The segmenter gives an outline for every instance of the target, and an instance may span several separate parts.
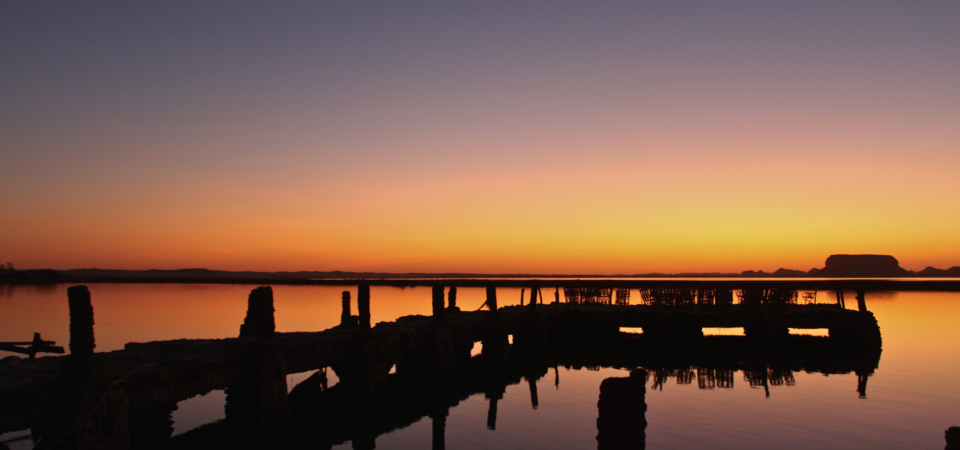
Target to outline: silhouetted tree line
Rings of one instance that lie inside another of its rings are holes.
[[[0,264],[0,280],[11,281],[18,281],[39,280],[59,277],[59,273],[52,269],[41,269],[17,270],[11,262],[7,262],[6,264]]]

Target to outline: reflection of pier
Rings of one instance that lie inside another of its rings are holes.
[[[789,383],[795,370],[860,374],[860,393],[865,396],[866,378],[876,368],[880,352],[880,332],[874,317],[864,307],[855,312],[832,305],[796,305],[788,300],[739,305],[717,302],[717,292],[695,295],[693,303],[630,305],[597,302],[557,303],[498,308],[495,289],[488,287],[487,311],[461,312],[455,305],[455,289],[451,289],[450,303],[445,302],[443,285],[433,287],[433,317],[412,316],[371,327],[369,286],[359,286],[356,315],[351,314],[349,296],[345,295],[341,326],[318,333],[274,333],[272,290],[260,287],[251,292],[247,315],[237,339],[169,341],[127,345],[125,350],[96,354],[94,350],[92,314],[72,318],[70,356],[25,361],[0,377],[0,432],[31,428],[39,447],[109,448],[148,447],[170,439],[170,414],[178,402],[217,389],[227,390],[226,422],[203,427],[173,440],[183,447],[192,442],[219,443],[238,438],[238,443],[281,444],[287,440],[323,447],[350,440],[356,448],[371,448],[375,437],[428,416],[434,419],[434,437],[442,444],[445,413],[468,396],[483,392],[490,401],[489,427],[496,427],[496,405],[508,385],[528,380],[533,406],[537,404],[536,381],[557,365],[645,368],[649,371],[632,375],[661,383],[668,376],[706,388],[731,387],[734,371],[743,371],[747,384],[763,387]],[[642,398],[644,386],[635,381],[609,382],[601,392],[601,402],[616,412],[628,407],[617,398]],[[611,437],[600,440],[602,448],[624,448],[602,442],[642,440],[642,432],[618,430],[620,419],[606,419],[601,406],[600,436],[610,429]],[[327,369],[335,371],[341,383],[327,390],[320,374],[310,378],[287,395],[285,374]],[[702,337],[702,327],[744,327],[746,337]],[[789,336],[788,328],[829,328],[831,338]],[[71,303],[90,300],[85,286],[69,288]],[[640,327],[645,334],[633,338],[619,333],[619,327]],[[475,342],[483,342],[483,354],[472,359],[469,352]],[[639,408],[613,415],[643,419]],[[604,402],[603,391],[629,390]],[[614,297],[612,292],[589,293],[586,297]],[[252,430],[261,437],[245,438]]]

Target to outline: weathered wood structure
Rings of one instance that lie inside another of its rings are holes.
[[[356,448],[371,448],[376,436],[427,415],[435,420],[434,438],[442,440],[445,412],[466,396],[483,391],[490,400],[489,427],[496,427],[496,405],[506,386],[525,378],[530,383],[531,401],[536,407],[536,380],[558,365],[645,368],[656,377],[669,377],[707,389],[731,387],[733,370],[743,370],[749,384],[767,387],[791,382],[790,370],[819,368],[827,373],[855,372],[862,377],[858,389],[865,396],[867,378],[879,361],[881,338],[877,322],[865,306],[865,295],[858,295],[859,307],[855,312],[836,305],[797,305],[790,294],[765,295],[760,303],[733,304],[730,287],[678,288],[648,294],[658,300],[630,306],[627,288],[575,287],[575,302],[542,304],[541,282],[525,282],[532,290],[528,305],[498,308],[495,285],[487,284],[486,311],[462,312],[456,306],[455,288],[444,303],[444,282],[432,284],[433,316],[409,316],[371,326],[369,284],[358,284],[357,315],[352,315],[349,293],[343,293],[341,325],[318,333],[276,333],[272,290],[266,286],[251,291],[247,312],[236,339],[182,340],[127,344],[124,350],[94,354],[93,312],[87,287],[79,286],[68,289],[71,315],[71,354],[63,357],[44,357],[0,373],[0,432],[31,428],[40,448],[119,449],[146,448],[170,438],[170,415],[178,402],[215,390],[227,391],[226,424],[234,430],[257,431],[259,447],[285,446],[286,438],[317,440],[325,446],[352,439]],[[320,435],[288,433],[302,419],[319,415],[335,425]],[[704,327],[743,327],[746,337],[730,339],[703,338]],[[830,338],[790,337],[788,328],[829,328]],[[286,374],[319,371],[287,395]],[[600,429],[631,441],[643,436],[616,429],[616,419]],[[625,386],[627,398],[643,398],[634,380],[610,383]],[[327,390],[324,375],[329,368],[336,373],[341,383]],[[641,337],[625,337],[620,327],[643,328]],[[482,356],[469,356],[475,342],[483,342]],[[621,402],[610,400],[612,411],[626,408]],[[760,346],[779,345],[776,353]],[[426,395],[411,402],[409,395]]]

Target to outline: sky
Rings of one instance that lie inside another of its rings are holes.
[[[22,268],[298,270],[584,274],[810,269],[836,253],[892,254],[909,270],[960,264],[960,1],[571,2],[563,1],[367,2],[248,2],[244,1],[72,2],[0,0],[0,259]]]

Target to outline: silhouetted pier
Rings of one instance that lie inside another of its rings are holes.
[[[680,384],[697,381],[701,388],[732,387],[732,371],[742,371],[749,384],[764,387],[791,382],[793,370],[859,374],[859,393],[866,396],[866,380],[879,362],[881,339],[878,323],[865,306],[865,290],[858,290],[858,310],[845,309],[842,292],[833,304],[799,304],[795,290],[782,284],[742,288],[737,300],[731,285],[649,287],[641,293],[642,304],[629,305],[629,294],[617,287],[569,286],[563,300],[545,303],[541,287],[553,284],[527,280],[531,300],[524,306],[498,307],[496,286],[488,282],[483,311],[461,311],[456,305],[456,287],[445,281],[432,283],[432,316],[408,316],[371,326],[369,284],[359,283],[354,316],[349,293],[343,293],[341,325],[321,332],[276,333],[272,291],[268,286],[252,290],[238,338],[130,343],[122,350],[95,354],[93,311],[85,285],[68,289],[71,318],[70,356],[39,358],[0,373],[0,433],[30,428],[40,448],[122,449],[155,447],[170,440],[170,415],[180,401],[220,389],[227,391],[226,422],[176,438],[180,443],[210,434],[228,440],[218,429],[259,430],[263,445],[301,439],[328,446],[351,439],[355,448],[371,448],[376,436],[428,416],[435,420],[435,438],[442,441],[445,412],[469,396],[483,391],[492,403],[487,425],[496,427],[496,403],[508,385],[528,380],[533,407],[537,406],[536,383],[552,366],[597,366],[647,369],[630,377],[675,377]],[[320,371],[287,394],[286,374],[332,369],[341,382],[328,390]],[[601,405],[600,431],[612,429],[611,439],[599,439],[601,448],[616,448],[609,441],[642,439],[635,431],[616,431],[618,419],[605,419]],[[622,410],[622,400],[603,401],[608,389],[627,389],[626,398],[643,398],[636,381],[618,381],[601,390],[601,403]],[[703,337],[702,328],[744,328],[745,338]],[[791,336],[789,329],[829,329],[829,337]],[[308,432],[288,432],[307,417],[321,417]],[[619,333],[622,328],[643,328],[640,337]],[[481,341],[483,354],[471,358],[471,348]]]

